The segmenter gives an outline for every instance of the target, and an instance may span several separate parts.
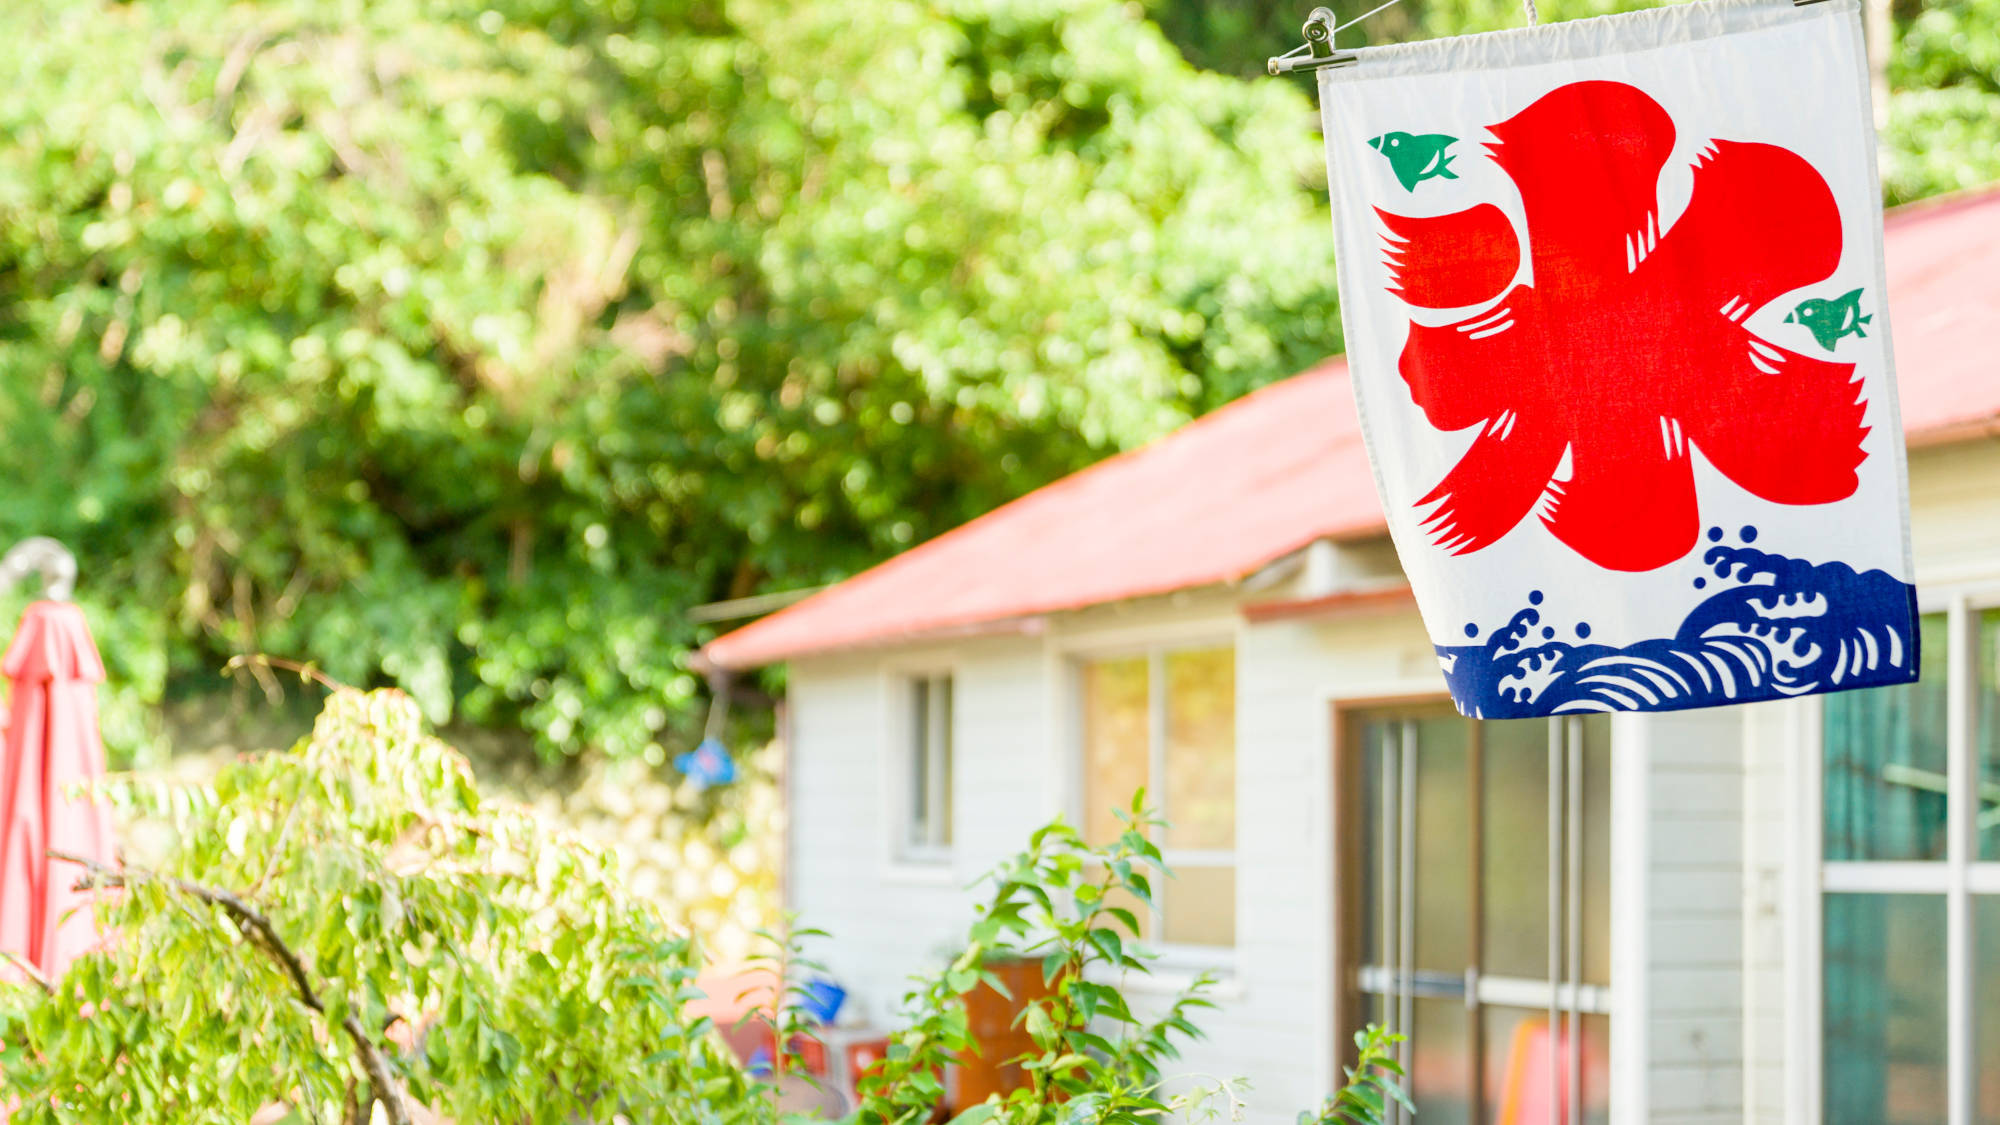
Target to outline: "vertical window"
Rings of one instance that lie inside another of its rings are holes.
[[[909,709],[908,746],[904,775],[906,816],[900,845],[903,858],[918,861],[943,861],[952,843],[953,689],[950,675],[936,675],[910,679],[906,684]]]
[[[1922,678],[1917,684],[1832,695],[1822,702],[1824,767],[1821,968],[1821,1118],[1830,1125],[1941,1125],[1952,1121],[2000,1125],[2000,1082],[1991,1077],[2000,1054],[2000,1015],[1992,1014],[2000,989],[2000,905],[2000,717],[2000,610],[1977,609],[1961,600],[1948,611],[1922,617]]]
[[[1233,652],[1229,647],[1164,651],[1085,663],[1080,671],[1086,838],[1097,844],[1112,840],[1124,829],[1115,811],[1129,807],[1133,792],[1143,786],[1168,824],[1156,841],[1175,877],[1155,882],[1153,909],[1126,902],[1140,919],[1141,937],[1156,938],[1164,946],[1227,947],[1235,943],[1235,673]]]

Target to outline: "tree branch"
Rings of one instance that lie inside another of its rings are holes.
[[[54,995],[55,989],[51,981],[38,970],[36,966],[25,958],[8,951],[0,951],[0,957],[20,971],[26,979],[40,988],[45,994]]]
[[[243,935],[261,948],[289,977],[302,1004],[323,1016],[327,1009],[313,987],[303,962],[285,941],[267,915],[231,892],[139,869],[116,869],[87,857],[50,849],[48,857],[76,864],[87,872],[76,889],[123,888],[133,881],[158,882],[227,914]],[[391,1125],[414,1125],[406,1093],[383,1052],[373,1041],[355,1015],[349,1012],[339,1024],[354,1044],[376,1100],[384,1106]]]

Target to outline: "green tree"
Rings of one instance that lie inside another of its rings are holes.
[[[166,818],[177,842],[155,867],[92,867],[89,881],[117,892],[99,900],[109,940],[54,983],[0,986],[0,1071],[16,1123],[162,1121],[238,1125],[268,1105],[289,1105],[298,1121],[368,1122],[378,1102],[391,1125],[408,1125],[414,1105],[449,1107],[458,1121],[566,1123],[636,1104],[661,1107],[649,1122],[768,1122],[762,1096],[704,1022],[685,1017],[700,956],[646,901],[621,891],[614,857],[537,823],[525,810],[482,803],[463,760],[426,733],[418,709],[404,694],[338,691],[331,697],[310,738],[293,751],[248,757],[224,767],[211,786],[193,788],[137,782],[111,790],[128,811]]]
[[[1893,90],[1881,157],[1886,196],[1893,203],[2000,181],[2000,3],[1995,0],[1954,0],[1897,12],[1897,44],[1889,59],[1889,75]]]
[[[0,532],[54,534],[80,550],[84,597],[124,608],[98,622],[138,701],[201,682],[227,657],[256,650],[311,660],[346,682],[400,684],[433,716],[527,726],[548,750],[664,756],[699,696],[686,607],[716,598],[832,580],[1339,349],[1326,216],[1308,189],[1317,157],[1299,88],[1196,73],[1136,10],[1111,0],[560,0],[152,0],[20,0],[0,16],[0,132],[0,426],[0,468],[14,485]]]

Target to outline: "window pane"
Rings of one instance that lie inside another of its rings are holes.
[[[1402,721],[1397,719],[1380,718],[1353,724],[1359,750],[1360,826],[1354,849],[1354,869],[1358,877],[1358,919],[1361,942],[1361,964],[1379,966],[1394,964],[1397,954],[1391,928],[1397,907],[1392,895],[1399,879],[1396,870],[1398,851],[1396,821],[1400,787],[1397,763]]]
[[[1459,974],[1474,961],[1469,923],[1473,891],[1469,773],[1470,722],[1453,714],[1415,720],[1417,763],[1415,843],[1415,969]]]
[[[1552,1036],[1546,1010],[1488,1006],[1482,1009],[1485,1054],[1482,1065],[1486,1121],[1540,1124],[1551,1119],[1551,1093],[1555,1093],[1557,1119],[1567,1120],[1570,1094],[1568,1017],[1558,1018],[1558,1033]],[[1581,1017],[1578,1069],[1582,1094],[1581,1115],[1585,1122],[1596,1125],[1608,1120],[1609,1080],[1609,1018],[1587,1014]]]
[[[1409,1043],[1411,1065],[1409,1091],[1420,1108],[1422,1125],[1472,1125],[1474,1118],[1471,1083],[1474,1073],[1470,1032],[1471,1014],[1461,998],[1418,998],[1413,1001],[1414,1030]]]
[[[1235,943],[1235,870],[1233,866],[1203,867],[1176,864],[1172,878],[1154,881],[1154,894],[1162,909],[1162,939],[1168,944],[1229,946]]]
[[[1233,850],[1235,843],[1235,683],[1233,649],[1219,649],[1170,653],[1165,657],[1166,699],[1166,787],[1164,813],[1170,822],[1165,846],[1173,848]]]
[[[1582,886],[1581,890],[1583,962],[1580,977],[1586,983],[1606,986],[1610,985],[1611,908],[1611,723],[1608,716],[1594,715],[1580,719],[1583,736],[1582,823]]]
[[[910,816],[908,843],[914,846],[930,844],[930,755],[929,745],[932,726],[930,680],[918,679],[910,683],[913,705],[911,721],[910,780]]]
[[[1947,1000],[1945,964],[1946,901],[1941,895],[1836,894],[1824,896],[1823,1121],[1829,1125],[1928,1125],[1945,1122]]]
[[[930,765],[936,797],[930,836],[937,845],[948,846],[952,843],[953,809],[954,705],[953,681],[949,676],[933,681],[934,706],[939,714],[933,732],[934,745],[930,757]]]
[[[1978,1024],[1976,1028],[1976,1119],[1983,1125],[2000,1125],[2000,895],[1974,897],[1975,929],[1974,943]]]
[[[1975,698],[1977,710],[1976,736],[1981,786],[1975,806],[1977,811],[1980,858],[1987,860],[2000,860],[2000,610],[1987,610],[1979,615]],[[2000,941],[2000,933],[1994,933],[1992,940]],[[1927,661],[1933,658],[1928,650],[1924,656]]]
[[[1115,839],[1124,828],[1114,811],[1128,808],[1135,791],[1147,784],[1149,765],[1148,662],[1144,657],[1087,663],[1082,670],[1082,702],[1084,737],[1085,794],[1084,831],[1090,842],[1101,844]]]
[[[1583,1120],[1586,1125],[1607,1125],[1609,1118],[1611,1080],[1610,1065],[1610,1016],[1590,1014],[1581,1017],[1582,1056],[1580,1060]]]
[[[1936,860],[1944,857],[1946,809],[1947,624],[1942,613],[1921,618],[1922,680],[1913,684],[1828,695],[1823,703],[1825,770],[1825,858],[1831,861],[1894,860]]]
[[[1551,724],[1545,720],[1488,721],[1481,725],[1484,912],[1482,969],[1486,974],[1548,979],[1548,752]]]

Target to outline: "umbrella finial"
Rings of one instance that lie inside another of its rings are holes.
[[[0,557],[0,586],[11,586],[32,572],[40,576],[42,583],[42,598],[54,601],[69,601],[73,593],[77,569],[76,557],[56,539],[38,536],[22,540]]]

